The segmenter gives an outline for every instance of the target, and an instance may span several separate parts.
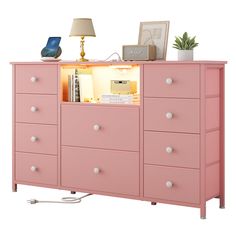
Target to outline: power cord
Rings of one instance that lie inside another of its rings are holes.
[[[60,200],[62,201],[55,201],[41,200],[33,199],[27,200],[27,203],[31,204],[42,203],[58,203],[71,204],[80,203],[82,199],[91,195],[93,194],[90,193],[88,194],[87,194],[77,198],[75,197],[64,197]]]
[[[110,60],[113,61],[122,61],[121,57],[120,57],[119,53],[115,52],[113,53],[109,56],[109,57],[104,60],[104,61],[108,61],[113,55],[117,55],[118,59],[116,60]]]

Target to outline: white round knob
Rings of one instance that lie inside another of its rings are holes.
[[[169,155],[170,154],[173,152],[173,148],[169,146],[167,148],[166,146],[166,151]]]
[[[97,124],[93,125],[94,132],[95,131],[99,131],[101,128],[101,126]]]
[[[171,78],[166,78],[165,81],[167,85],[171,85],[173,83],[173,79]]]
[[[35,83],[35,81],[36,83],[38,79],[36,78],[38,77],[34,77],[34,76],[30,78],[31,82]]]
[[[173,185],[172,181],[167,181],[166,184],[167,189],[168,188],[172,188],[173,186]]]
[[[31,166],[30,169],[32,172],[36,172],[37,171],[37,167],[35,166]]]
[[[35,142],[39,139],[35,136],[32,136],[31,138],[31,142]]]
[[[30,108],[31,112],[36,112],[38,110],[37,107],[33,106]]]
[[[169,112],[166,113],[166,118],[168,119],[172,119],[173,117],[173,113]]]
[[[95,174],[99,174],[100,173],[100,169],[96,167],[93,169],[93,171]]]

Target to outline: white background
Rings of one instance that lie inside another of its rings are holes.
[[[160,1],[154,0],[136,1],[122,0],[118,1],[106,0],[68,0],[64,1],[54,0],[47,1],[37,0],[8,0],[1,3],[0,10],[0,148],[0,235],[85,235],[178,235],[225,234],[225,230],[231,230],[230,235],[235,235],[236,203],[235,168],[236,164],[235,147],[235,127],[236,115],[235,110],[236,92],[236,81],[234,68],[236,68],[235,25],[236,18],[233,0],[208,0],[202,1],[180,0],[166,0]],[[175,60],[177,56],[177,51],[171,47],[175,37],[187,30],[191,36],[196,35],[199,46],[195,51],[195,60],[227,60],[226,73],[226,210],[218,209],[218,200],[215,199],[207,203],[207,220],[199,220],[199,209],[159,204],[153,207],[147,202],[100,196],[92,196],[83,200],[81,204],[75,205],[26,205],[26,199],[34,197],[41,199],[56,199],[69,194],[68,192],[32,187],[20,186],[17,193],[11,193],[11,121],[12,117],[11,106],[12,99],[11,84],[11,70],[10,61],[23,61],[40,60],[40,50],[45,46],[48,36],[62,36],[61,46],[63,51],[62,59],[77,59],[79,52],[79,38],[69,38],[69,34],[72,21],[74,17],[92,17],[97,37],[93,38],[86,38],[86,50],[88,58],[99,59],[104,59],[115,51],[120,52],[123,44],[137,44],[140,21],[147,21],[170,20],[170,27],[167,60]]]

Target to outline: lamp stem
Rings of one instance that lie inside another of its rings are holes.
[[[85,54],[84,48],[84,44],[85,40],[84,42],[84,36],[81,36],[80,47],[81,50],[80,55],[81,56],[80,61],[88,61],[88,60],[84,58]]]

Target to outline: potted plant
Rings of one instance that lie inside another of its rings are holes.
[[[185,32],[181,38],[181,36],[177,37],[175,37],[175,42],[172,47],[178,49],[178,60],[182,61],[185,60],[193,60],[193,49],[198,46],[198,43],[195,42],[195,37],[197,36],[191,37],[193,38],[189,37],[189,36],[187,32]]]

